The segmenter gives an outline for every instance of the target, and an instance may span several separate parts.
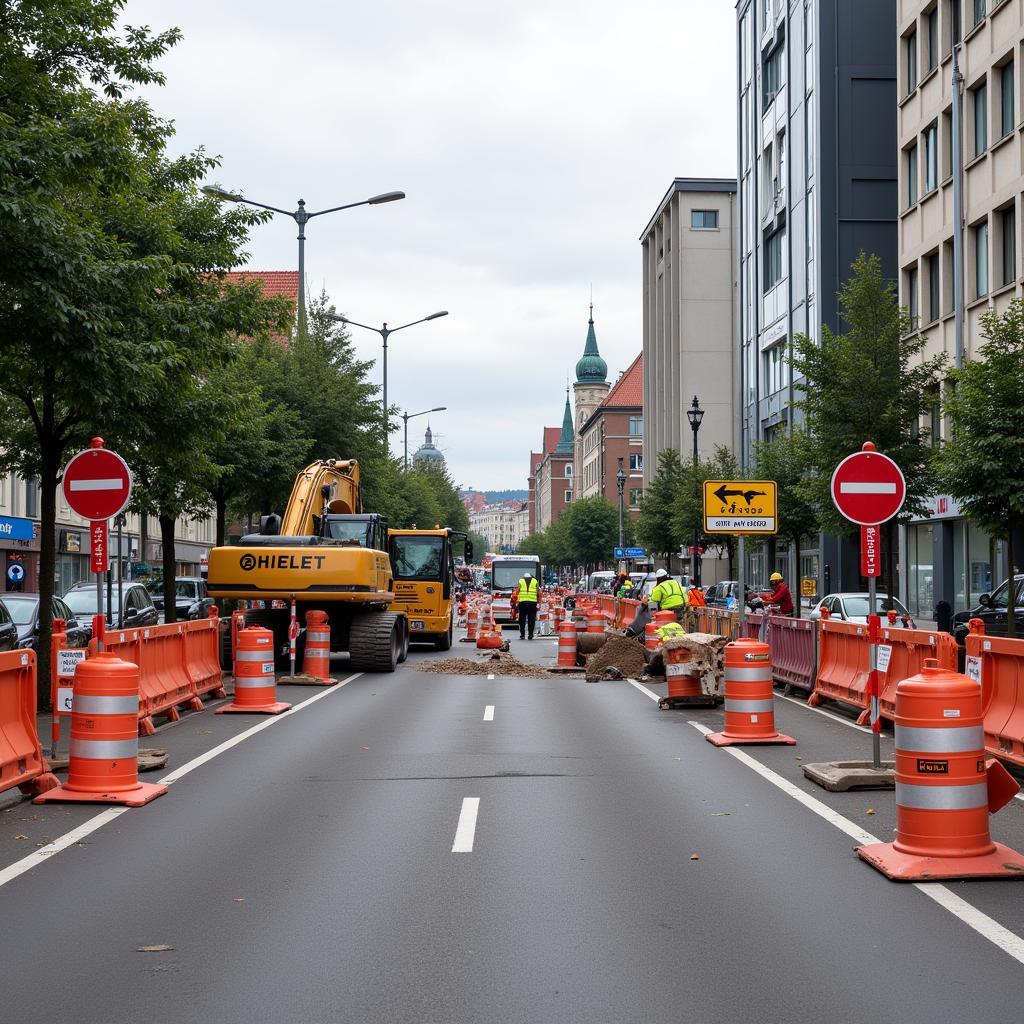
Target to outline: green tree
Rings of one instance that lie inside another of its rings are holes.
[[[549,549],[548,541],[545,532],[529,534],[520,541],[516,549],[517,553],[522,554],[536,555],[544,565],[553,565],[560,564]]]
[[[951,428],[949,440],[936,452],[935,464],[944,488],[960,503],[961,511],[992,536],[1006,540],[1011,583],[1007,611],[1008,636],[1017,635],[1013,579],[1015,570],[1014,534],[1024,522],[1024,346],[1024,303],[1015,299],[1002,315],[990,309],[981,316],[983,343],[978,349],[978,358],[953,371],[943,407]]]
[[[635,527],[637,537],[644,546],[655,554],[664,556],[671,572],[673,554],[678,551],[683,541],[683,536],[677,529],[675,515],[683,479],[683,469],[677,449],[669,448],[658,453],[658,465],[657,472],[644,492],[640,502],[640,511]]]
[[[562,512],[557,522],[564,534],[565,541],[564,550],[570,560],[567,564],[577,564],[589,568],[608,562],[613,558],[613,550],[618,540],[618,509],[603,496],[596,495],[571,502]]]

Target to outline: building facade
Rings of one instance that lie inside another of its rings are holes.
[[[574,466],[574,453],[575,449],[572,412],[567,391],[562,428],[545,427],[542,453],[531,453],[531,464],[536,454],[535,468],[530,481],[530,490],[534,496],[536,513],[532,529],[541,533],[560,515],[565,506],[573,500]]]
[[[1024,180],[1022,151],[1020,70],[1024,63],[1024,13],[1020,4],[979,0],[898,0],[899,287],[901,303],[908,308],[927,344],[925,358],[945,352],[951,366],[958,360],[954,292],[957,273],[963,288],[963,359],[973,358],[981,342],[980,316],[988,310],[1005,311],[1012,299],[1024,297],[1020,268],[1020,227]],[[929,519],[912,522],[903,532],[904,597],[915,616],[931,619],[936,603],[946,601],[956,612],[976,606],[978,595],[993,590],[1009,573],[1004,544],[995,542],[961,515],[953,498],[937,495]],[[963,190],[962,265],[954,263],[953,179],[959,172]],[[962,132],[959,162],[953,147],[953,53],[955,46],[962,82],[960,97]],[[937,410],[929,425],[934,443],[940,443],[946,427]]]
[[[526,506],[522,501],[509,501],[500,503],[489,504],[469,514],[470,529],[480,534],[487,542],[487,550],[499,553],[513,553],[520,541],[527,535],[523,532],[523,527],[528,521],[522,513]]]
[[[716,179],[676,178],[641,236],[643,259],[643,399],[646,459],[644,475],[646,485],[656,476],[659,453],[673,447],[685,458],[692,451],[692,436],[685,412],[695,394],[706,412],[698,436],[700,456],[710,456],[716,444],[737,450],[735,325],[736,237],[736,181]]]
[[[737,4],[738,48],[738,180],[739,214],[738,330],[739,454],[748,465],[753,445],[793,427],[793,403],[801,383],[788,371],[794,334],[819,338],[821,323],[840,332],[836,297],[860,251],[878,255],[886,277],[898,276],[895,0],[741,0]],[[856,549],[827,536],[801,555],[801,566],[790,565],[790,554],[782,542],[768,544],[751,558],[753,578],[763,580],[772,569],[818,581],[818,592],[861,587]]]

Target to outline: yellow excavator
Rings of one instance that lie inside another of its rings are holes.
[[[295,596],[299,626],[303,628],[307,609],[321,609],[329,614],[332,653],[348,651],[353,670],[390,672],[407,657],[410,636],[409,623],[405,610],[391,610],[396,598],[389,548],[389,531],[384,517],[362,512],[358,461],[329,459],[315,462],[298,473],[283,518],[274,514],[261,517],[259,533],[243,536],[237,546],[213,548],[209,555],[208,590],[213,597],[241,599],[262,604],[247,611],[246,622],[273,630],[277,665],[283,669],[289,657],[290,600]]]

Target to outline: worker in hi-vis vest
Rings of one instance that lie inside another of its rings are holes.
[[[660,610],[669,610],[674,612],[677,620],[680,621],[687,602],[685,592],[681,584],[670,576],[665,569],[658,569],[655,576],[657,582],[650,595],[649,599],[650,603],[656,604]]]
[[[540,594],[538,582],[528,571],[519,581],[515,590],[513,597],[518,609],[518,620],[521,639],[526,639],[528,629],[528,637],[531,641],[534,637],[537,610]]]

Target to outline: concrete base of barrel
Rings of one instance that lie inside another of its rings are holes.
[[[303,673],[293,675],[289,675],[278,677],[277,681],[279,685],[299,685],[322,686],[330,686],[338,684],[338,680],[331,677],[322,678]]]
[[[61,785],[35,798],[32,804],[41,804],[51,802],[75,802],[124,805],[131,807],[140,807],[169,792],[166,785],[140,783],[130,790],[109,793],[75,790],[69,789],[67,785]]]
[[[809,763],[802,766],[805,776],[830,792],[844,792],[856,789],[895,789],[895,762],[882,762],[881,767],[876,769],[871,762],[862,761]]]
[[[234,703],[229,704],[216,709],[215,714],[227,713],[232,714],[278,714],[288,710],[293,706],[289,703],[278,702],[255,707],[241,706]]]
[[[705,734],[705,740],[719,747],[734,745],[796,745],[797,741],[793,738],[780,733],[762,737],[750,737],[732,736],[725,732]]]
[[[893,844],[878,844],[858,846],[855,852],[866,862],[892,880],[909,882],[983,878],[1024,878],[1024,856],[999,843],[994,844],[996,850],[986,855],[971,857],[931,857],[907,854],[896,850]]]

